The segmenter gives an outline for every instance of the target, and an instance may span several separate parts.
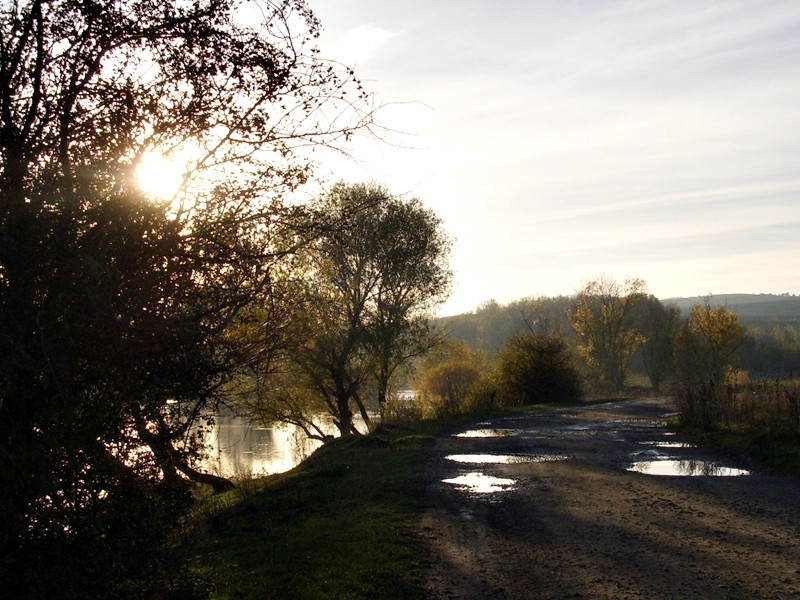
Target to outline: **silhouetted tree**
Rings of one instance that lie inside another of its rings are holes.
[[[367,99],[349,71],[340,76],[311,46],[320,26],[303,2],[241,4],[226,0],[168,3],[151,0],[123,0],[112,3],[30,0],[0,6],[0,315],[0,490],[0,579],[19,584],[18,597],[111,597],[148,595],[125,578],[150,575],[166,564],[150,545],[187,502],[186,478],[224,486],[226,482],[195,470],[200,443],[194,426],[241,352],[225,343],[225,331],[241,308],[268,295],[272,270],[293,247],[273,244],[276,227],[295,222],[298,210],[282,206],[281,196],[304,182],[311,166],[291,153],[297,144],[332,143],[371,123]],[[134,177],[146,152],[168,153],[187,153],[182,189],[169,199],[145,198]],[[309,237],[298,229],[297,245]],[[244,21],[259,14],[252,26]]]
[[[442,228],[440,219],[417,200],[394,197],[381,185],[339,183],[314,204],[320,236],[304,250],[306,290],[306,299],[297,319],[294,336],[298,342],[285,356],[292,366],[283,369],[302,373],[291,378],[293,386],[281,386],[279,378],[272,378],[272,394],[260,396],[261,414],[279,418],[286,413],[291,391],[293,422],[305,421],[310,431],[313,413],[323,403],[342,435],[358,434],[353,418],[357,412],[366,423],[370,423],[367,394],[374,394],[379,406],[384,402],[393,376],[402,365],[430,348],[440,337],[431,327],[428,317],[430,309],[445,298],[449,290],[450,274],[448,267],[449,241]],[[301,397],[316,399],[303,411]]]
[[[496,374],[498,390],[501,402],[507,406],[547,402],[566,403],[578,401],[583,395],[581,378],[572,358],[568,345],[564,339],[559,336],[549,336],[538,334],[521,334],[509,339],[499,356]]]

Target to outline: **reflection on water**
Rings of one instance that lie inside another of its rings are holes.
[[[660,448],[695,448],[696,446],[692,444],[688,443],[681,442],[659,441],[655,441],[653,442],[646,442],[646,445],[648,445]]]
[[[650,475],[669,476],[733,476],[750,475],[749,471],[741,469],[720,466],[709,462],[693,460],[653,460],[633,463],[627,470]]]
[[[469,430],[461,433],[455,434],[455,437],[478,438],[501,437],[510,436],[514,434],[514,430],[504,429],[475,429],[473,430]]]
[[[508,464],[538,462],[549,462],[554,461],[565,460],[569,457],[558,455],[504,455],[482,454],[454,454],[444,457],[448,460],[462,463],[481,464]]]
[[[283,423],[271,423],[265,426],[245,417],[241,417],[230,414],[220,414],[215,417],[215,425],[205,440],[208,450],[208,456],[200,465],[202,469],[225,477],[252,476],[266,475],[288,471],[296,466],[322,445],[322,441],[308,439],[302,430],[296,426]],[[317,415],[314,422],[327,434],[334,436],[338,435],[338,430],[329,415]],[[365,431],[364,421],[357,415],[353,420],[358,430]]]
[[[291,425],[275,423],[265,427],[253,422],[247,418],[225,415],[216,416],[214,427],[207,439],[209,454],[201,466],[206,470],[227,477],[254,475],[264,475],[282,472],[292,469],[321,445],[320,441],[307,439],[301,430]]]
[[[466,474],[453,478],[443,480],[444,483],[455,485],[469,492],[485,494],[507,491],[515,484],[515,480],[511,479],[494,477],[478,472]]]

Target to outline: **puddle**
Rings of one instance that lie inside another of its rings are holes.
[[[477,472],[466,474],[453,478],[443,480],[443,483],[451,484],[470,492],[484,494],[490,494],[505,491],[509,491],[515,483],[515,479],[500,478],[487,475]]]
[[[737,468],[725,467],[709,462],[693,460],[653,460],[633,463],[627,470],[644,474],[663,476],[715,476],[720,477],[750,475],[749,471]]]
[[[680,442],[666,441],[653,441],[651,442],[646,442],[646,445],[661,448],[685,448],[697,448],[694,444]]]
[[[476,438],[505,437],[513,435],[515,433],[513,430],[505,429],[476,429],[470,430],[455,435],[455,437]]]
[[[565,460],[569,457],[558,455],[504,455],[482,454],[454,454],[444,457],[447,459],[455,462],[475,464],[505,464],[536,463]]]
[[[596,424],[581,423],[581,424],[568,425],[563,428],[564,430],[574,432],[588,432],[596,430],[597,426]]]

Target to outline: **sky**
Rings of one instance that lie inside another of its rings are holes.
[[[455,241],[450,263],[454,273],[453,293],[439,314],[468,313],[492,298],[503,304],[526,297],[571,295],[597,276],[644,278],[651,293],[661,298],[740,293],[800,293],[800,1],[608,0],[308,0],[325,29],[318,43],[324,55],[350,65],[383,108],[379,119],[392,132],[383,140],[363,137],[351,147],[355,161],[327,162],[321,166],[337,180],[382,182],[394,193],[417,197],[436,212]]]

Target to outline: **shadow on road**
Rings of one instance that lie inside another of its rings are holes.
[[[427,493],[420,528],[432,556],[429,584],[430,598],[514,598],[705,599],[800,598],[800,485],[798,480],[755,473],[725,477],[717,467],[735,468],[723,456],[679,442],[667,429],[665,420],[673,408],[663,399],[646,399],[589,406],[545,409],[489,420],[438,439],[431,449],[426,471]],[[631,470],[635,464],[652,461],[708,465],[692,474],[653,475]]]

